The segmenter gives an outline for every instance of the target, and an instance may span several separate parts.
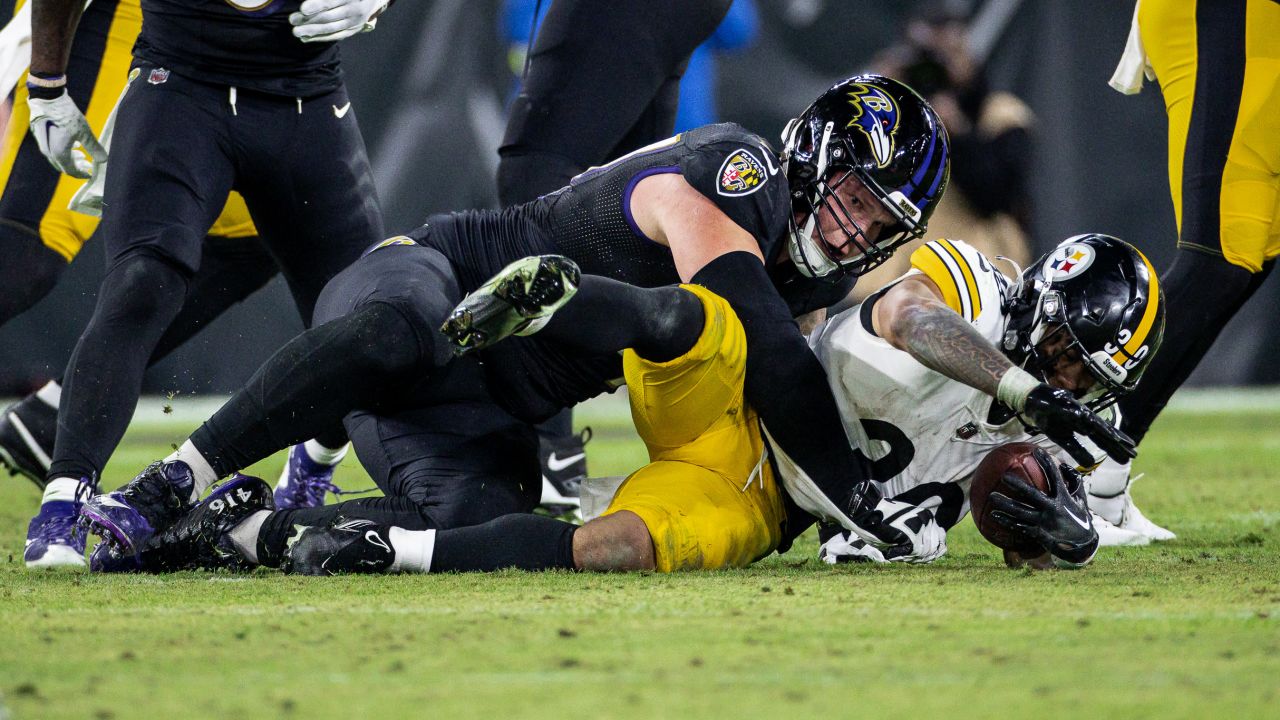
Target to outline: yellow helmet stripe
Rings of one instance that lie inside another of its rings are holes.
[[[1139,251],[1135,249],[1145,266],[1149,275],[1147,305],[1139,324],[1129,340],[1120,350],[1113,354],[1112,359],[1119,364],[1132,357],[1135,352],[1144,344],[1156,319],[1160,298],[1157,274],[1149,260]]]

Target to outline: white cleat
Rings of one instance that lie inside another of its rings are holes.
[[[1119,527],[1095,513],[1092,518],[1095,529],[1099,535],[1099,547],[1121,547],[1144,546],[1151,542],[1151,538],[1137,532]]]
[[[1130,476],[1131,463],[1120,464],[1108,458],[1087,477],[1089,497],[1088,504],[1095,517],[1106,521],[1112,527],[1141,535],[1152,541],[1167,541],[1176,538],[1175,534],[1149,520],[1135,505],[1130,493],[1132,485],[1144,475]]]
[[[1124,512],[1124,518],[1119,527],[1145,536],[1156,542],[1168,541],[1176,538],[1176,534],[1169,530],[1156,524],[1147,518],[1134,504],[1127,492],[1124,496],[1127,502]]]

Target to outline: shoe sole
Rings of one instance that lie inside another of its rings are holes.
[[[513,312],[524,320],[510,334],[530,334],[542,324],[531,328],[532,322],[548,319],[558,303],[562,303],[575,291],[580,279],[580,272],[576,265],[566,258],[542,257],[533,269],[519,268],[500,280],[492,289],[467,297],[443,324],[440,329],[453,346],[456,353],[463,354],[484,348],[502,339],[506,336],[492,336],[481,327]]]
[[[80,570],[87,567],[87,563],[82,553],[77,554],[74,549],[64,545],[51,545],[42,557],[32,560],[24,560],[26,567],[32,570]]]
[[[118,554],[138,554],[134,541],[106,515],[99,512],[91,505],[92,501],[88,501],[82,506],[81,515],[86,522],[88,532],[98,535],[107,541],[114,542],[118,547]]]

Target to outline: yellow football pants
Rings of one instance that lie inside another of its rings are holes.
[[[1280,255],[1280,4],[1271,0],[1240,0],[1215,4],[1204,0],[1140,0],[1138,22],[1144,49],[1161,85],[1169,120],[1168,174],[1178,223],[1180,247],[1216,255],[1256,273],[1264,262]]]
[[[628,349],[623,360],[635,427],[648,448],[651,463],[625,479],[604,515],[627,509],[642,518],[653,540],[657,570],[663,572],[745,566],[773,552],[780,542],[784,512],[780,491],[766,457],[756,413],[744,404],[743,389],[747,348],[742,325],[727,302],[704,288],[690,285],[683,287],[700,298],[706,315],[703,333],[688,354],[664,363],[648,362]]]

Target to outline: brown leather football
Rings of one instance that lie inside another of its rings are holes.
[[[1030,443],[1020,442],[1003,445],[990,452],[982,461],[975,471],[970,489],[970,505],[974,521],[982,535],[995,546],[1024,554],[1042,552],[1039,544],[1022,533],[1008,529],[996,522],[989,514],[991,509],[987,502],[990,493],[998,490],[1015,499],[1019,497],[1009,492],[1003,478],[1006,472],[1015,474],[1046,493],[1049,489],[1048,481],[1032,454],[1038,447]]]

